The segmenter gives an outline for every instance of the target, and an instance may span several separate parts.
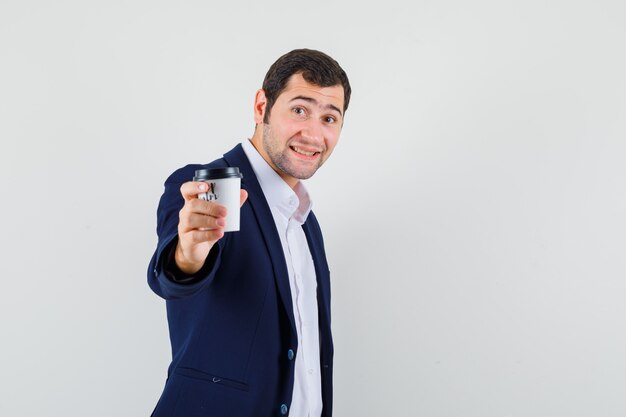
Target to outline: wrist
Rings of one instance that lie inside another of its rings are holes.
[[[199,271],[202,267],[204,265],[204,261],[200,262],[192,262],[188,260],[183,251],[181,247],[180,242],[178,242],[175,251],[174,256],[174,260],[177,268],[182,272],[187,275],[192,275]]]

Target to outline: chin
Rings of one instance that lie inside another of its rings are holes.
[[[299,180],[305,180],[310,178],[316,173],[317,169],[317,168],[311,170],[311,169],[304,170],[300,169],[293,169],[294,167],[292,166],[287,168],[292,168],[283,170],[286,174],[290,176]]]

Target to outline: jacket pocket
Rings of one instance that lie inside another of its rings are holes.
[[[249,389],[248,384],[243,382],[227,378],[222,377],[204,372],[193,368],[183,367],[177,367],[174,372],[179,375],[216,384],[225,386],[239,390],[244,391],[248,391]]]

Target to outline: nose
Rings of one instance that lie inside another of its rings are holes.
[[[306,123],[302,130],[302,135],[304,139],[317,144],[321,143],[323,140],[322,126],[320,121],[315,119],[311,118]]]

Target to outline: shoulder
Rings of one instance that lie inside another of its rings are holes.
[[[316,217],[313,211],[310,211],[306,219],[306,223],[311,226],[316,227],[314,228],[320,229],[320,227]]]
[[[322,233],[321,228],[315,215],[313,211],[311,211],[308,215],[305,224],[312,232],[319,236],[320,239],[322,239]]]

